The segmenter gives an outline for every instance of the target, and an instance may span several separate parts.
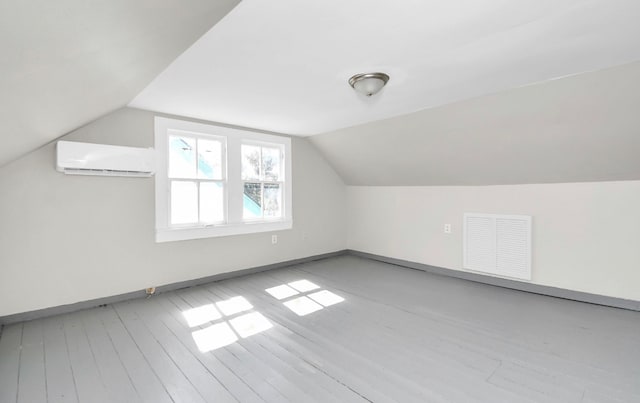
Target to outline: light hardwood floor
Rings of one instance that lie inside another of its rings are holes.
[[[9,402],[368,402],[640,402],[640,313],[541,296],[434,275],[352,256],[344,256],[252,275],[89,310],[6,326],[0,339],[0,403]],[[298,294],[279,299],[264,290],[280,286],[276,291]],[[304,292],[306,283],[290,283],[301,280],[311,282],[319,288]],[[289,308],[315,312],[300,316]]]

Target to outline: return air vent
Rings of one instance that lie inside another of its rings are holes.
[[[531,216],[464,213],[464,227],[463,268],[495,275],[526,280],[531,280]]]

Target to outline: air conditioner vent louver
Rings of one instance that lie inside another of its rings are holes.
[[[153,176],[154,170],[154,150],[150,149],[75,142],[59,141],[57,145],[57,170],[66,174],[77,175],[145,177]]]
[[[63,170],[65,174],[76,175],[85,175],[108,176],[121,176],[144,177],[148,177],[153,175],[153,172],[147,172],[127,171],[107,169],[97,169],[75,168],[67,168]]]

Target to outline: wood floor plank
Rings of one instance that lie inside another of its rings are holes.
[[[261,309],[269,313],[269,317],[288,329],[297,336],[298,341],[305,340],[305,348],[318,356],[325,357],[318,364],[327,366],[332,362],[343,368],[354,368],[369,382],[363,382],[360,387],[354,386],[360,395],[364,396],[373,401],[437,401],[438,397],[433,395],[427,396],[427,391],[423,390],[417,385],[407,381],[392,373],[386,372],[384,364],[367,359],[347,348],[343,344],[332,341],[330,336],[325,332],[320,333],[306,328],[300,323],[295,315],[287,316],[290,312],[286,312],[282,307],[270,300],[265,300],[266,304],[261,305]],[[238,295],[248,295],[252,293],[252,289],[234,282],[225,282],[224,285],[216,283],[215,287],[220,287]],[[358,385],[357,378],[351,377],[344,372],[338,371],[333,375],[341,378],[346,377],[351,384]],[[389,386],[394,381],[399,383],[392,393]],[[264,298],[255,294],[254,298]],[[337,367],[333,367],[334,372]]]
[[[0,339],[0,402],[61,402],[240,402],[244,403],[317,402],[391,403],[396,402],[537,402],[549,403],[640,402],[640,313],[551,298],[434,275],[353,256],[342,256],[222,281],[104,307],[5,327]],[[284,303],[323,290],[345,299],[332,305],[321,301],[317,311],[299,316]],[[250,306],[189,324],[184,312],[205,306],[204,313],[222,309],[218,303],[237,296],[245,297]],[[294,295],[279,300],[264,290],[303,279],[317,284],[318,289],[293,291]],[[225,323],[229,340],[215,342],[217,335],[209,334],[209,347],[197,345],[195,333]]]
[[[2,331],[0,339],[0,402],[8,402],[17,402],[19,372],[20,368],[20,359],[23,330],[23,323],[6,326]]]
[[[239,340],[230,348],[237,353],[239,357],[250,358],[252,361],[252,366],[259,376],[269,376],[269,383],[272,385],[291,401],[297,402],[312,401],[315,399],[325,399],[330,400],[325,391],[313,384],[307,382],[301,374],[285,365],[275,356],[266,352],[261,348],[255,348],[250,339],[243,339],[239,333]],[[189,293],[190,299],[196,306],[209,304],[213,302],[205,292],[197,289]],[[251,315],[257,311],[251,309],[231,316],[223,317],[233,328],[233,319],[246,315]],[[220,298],[221,301],[229,298]]]
[[[518,365],[508,362],[498,369],[488,380],[488,382],[501,387],[512,391],[521,396],[529,396],[533,401],[540,402],[556,402],[577,403],[581,402],[585,389],[585,385],[568,377],[556,377],[545,372],[536,371],[528,366]]]
[[[154,301],[166,314],[161,316],[160,318],[171,332],[175,335],[177,339],[182,340],[185,347],[212,373],[218,378],[238,401],[243,402],[265,402],[258,393],[247,381],[243,376],[243,372],[237,373],[225,361],[221,359],[220,355],[212,352],[204,353],[198,350],[195,343],[192,338],[192,330],[183,322],[184,318],[178,312],[178,307],[169,299],[176,298],[174,294],[158,296]]]
[[[313,368],[321,372],[321,366],[314,364],[314,360],[310,350],[296,350],[295,348],[291,350],[299,357],[305,357],[303,362],[309,364]],[[285,330],[287,329],[282,329],[278,331],[283,334],[283,338],[276,338],[276,340],[281,340],[286,339],[286,345],[290,346],[295,343],[289,338],[292,333],[290,332],[286,333]],[[349,402],[350,401],[361,401],[363,398],[356,398],[352,395],[348,393],[348,397],[341,401]],[[184,302],[179,302],[183,300],[175,300],[174,298],[170,298],[175,301],[182,310],[187,309],[191,305],[184,305]],[[380,400],[376,400],[380,402],[388,401],[388,400],[378,399]],[[272,328],[268,331],[271,332]],[[180,319],[178,316],[178,320]]]
[[[47,401],[51,403],[64,402],[78,402],[78,397],[75,385],[74,377],[69,358],[69,353],[66,340],[63,321],[60,316],[43,319],[42,325],[45,355],[46,357],[45,368],[47,383]]]
[[[246,383],[251,385],[252,389],[266,402],[275,402],[291,401],[270,383],[270,377],[259,374],[254,366],[256,363],[253,357],[247,356],[242,351],[235,349],[235,342],[227,347],[219,348],[211,353],[218,358],[229,368],[233,370],[235,374],[242,376]],[[182,299],[183,302],[175,298],[171,301],[178,304],[178,308],[183,310],[192,309],[198,305],[192,305]]]
[[[473,390],[477,392],[478,390],[478,388],[473,388]],[[372,309],[374,309],[373,306]]]
[[[485,317],[483,323],[478,323],[468,318],[466,308],[453,315],[443,315],[443,308],[426,300],[424,295],[413,295],[404,288],[398,292],[385,285],[383,294],[379,280],[389,280],[381,284],[389,284],[397,270],[390,270],[389,265],[366,261],[362,270],[372,270],[366,278],[356,269],[359,280],[356,284],[343,277],[347,271],[335,270],[336,265],[320,267],[302,267],[295,269],[312,276],[319,276],[339,288],[348,283],[351,290],[374,300],[382,295],[404,310],[423,315],[427,319],[438,319],[431,325],[424,325],[425,330],[436,327],[443,336],[482,351],[492,353],[502,361],[511,360],[516,363],[532,365],[534,369],[555,373],[559,376],[565,374],[612,391],[621,390],[632,395],[640,394],[640,374],[637,366],[630,365],[633,355],[638,358],[639,348],[628,345],[636,339],[631,335],[640,333],[640,323],[632,319],[637,313],[512,291],[471,283],[465,284],[464,297],[469,292],[468,287],[473,286],[472,295],[477,305],[485,305],[485,301],[489,301],[492,309],[496,309],[494,301],[500,292],[508,292],[510,298],[519,297],[527,304],[522,306],[532,312],[532,318],[528,318],[526,313],[502,313],[495,316],[511,318],[517,322],[509,328],[501,331],[501,326],[495,326],[494,317]],[[617,340],[604,346],[597,344],[586,346],[575,341],[585,337],[571,334],[578,328],[592,327],[595,319],[607,322],[608,327],[596,326],[600,332],[613,333],[609,335],[603,335],[594,340]],[[422,272],[404,269],[402,273],[411,277],[411,281],[399,282],[402,287],[412,284],[436,290],[448,287],[430,282],[441,280],[439,276],[432,276]],[[619,364],[612,370],[598,367],[607,360],[592,360],[586,366],[583,357],[592,355],[606,356]],[[531,337],[521,337],[520,327],[539,333],[531,342]],[[559,348],[553,345],[568,337],[574,342]],[[354,269],[362,259],[352,257],[346,260]],[[565,355],[570,348],[583,352],[572,357]],[[532,323],[545,325],[532,328],[528,325]],[[517,302],[509,301],[509,305],[519,306]],[[623,350],[632,356],[619,355]],[[537,319],[542,313],[546,315],[544,319]],[[617,329],[614,333],[610,331],[612,325]],[[445,278],[446,282],[456,280]],[[337,261],[344,263],[344,258]],[[557,319],[558,311],[562,313]]]
[[[240,341],[244,346],[255,354],[259,354],[266,363],[281,373],[289,380],[295,380],[296,384],[309,392],[316,400],[333,401],[365,401],[362,397],[357,395],[316,368],[308,364],[304,356],[296,355],[284,348],[281,344],[286,344],[287,340],[281,341],[277,338],[271,337],[261,332]],[[221,292],[216,292],[211,300],[211,294],[201,289],[197,294],[206,301],[215,302],[215,296],[220,300],[225,300],[234,296]]]
[[[186,348],[164,324],[158,317],[165,313],[157,309],[157,304],[144,301],[133,301],[130,303],[120,305],[122,310],[130,310],[135,313],[136,317],[143,322],[149,331],[166,352],[207,402],[235,402],[237,401],[220,382],[213,373],[209,372],[205,366]]]
[[[71,366],[74,376],[78,400],[82,402],[88,401],[95,402],[110,402],[109,396],[104,385],[86,334],[82,324],[79,312],[61,316],[63,322]]]
[[[502,360],[493,352],[485,352],[475,351],[473,344],[463,345],[442,339],[440,329],[431,335],[430,329],[434,325],[426,326],[421,322],[421,318],[404,311],[393,309],[386,305],[368,301],[359,301],[359,297],[349,294],[348,298],[351,303],[336,305],[330,308],[347,314],[346,322],[338,315],[334,315],[339,326],[358,318],[358,328],[365,329],[371,327],[379,330],[375,340],[369,336],[365,343],[372,342],[371,348],[378,346],[392,346],[387,349],[392,350],[395,344],[407,347],[395,351],[387,362],[395,361],[400,366],[413,355],[412,361],[422,365],[412,373],[422,374],[424,385],[436,382],[432,387],[444,393],[448,383],[449,393],[458,389],[460,384],[466,384],[479,399],[496,399],[495,393],[490,386],[485,384],[484,380],[495,372]],[[284,282],[300,279],[291,271],[279,271],[275,277]],[[449,400],[461,400],[461,396],[448,396]],[[516,396],[503,396],[506,401],[513,400]],[[367,315],[368,311],[376,312],[375,316]],[[323,283],[312,277],[319,285]],[[436,372],[431,371],[431,367],[437,368]],[[410,379],[413,374],[405,374]],[[486,366],[481,364],[486,361]],[[484,389],[485,395],[481,394]]]
[[[465,385],[470,389],[474,391],[474,396],[482,400],[489,399],[495,392],[485,385],[474,383],[473,379],[465,379],[467,375],[472,374],[472,371],[464,371],[468,374],[461,373],[459,368],[450,368],[447,370],[446,366],[438,365],[439,369],[445,377],[440,379],[436,374],[430,374],[426,368],[423,368],[418,372],[429,376],[430,380],[437,380],[438,383],[432,386],[440,390],[446,385],[448,379],[452,380],[450,387],[455,387],[458,382]],[[396,340],[400,343],[410,346],[416,351],[428,351],[425,345],[415,344],[415,340],[406,339],[406,333],[404,336],[402,330],[398,329],[394,329],[395,338],[377,340],[376,344],[381,345],[385,345]],[[402,312],[398,312],[389,314],[384,314],[384,307],[373,305],[368,308],[379,312],[381,318],[394,319],[398,318],[402,319],[400,323],[404,323],[405,327],[419,321],[415,318],[402,318]],[[450,363],[457,361],[450,356],[440,356],[437,362]],[[518,390],[513,397],[505,396],[506,401],[513,399],[517,396],[528,396]],[[575,387],[578,391],[577,393],[574,389],[574,394],[582,392],[584,385],[579,385]],[[356,317],[367,317],[366,312],[356,312]],[[379,324],[379,329],[384,329],[390,325],[384,322]],[[443,345],[438,345],[437,350],[445,351],[448,349]],[[336,309],[342,309],[345,307],[353,307],[354,304],[341,305]],[[562,396],[556,401],[565,401],[567,396]],[[570,384],[570,379],[563,384],[566,386]],[[280,277],[287,277],[285,273],[280,273]],[[363,327],[364,323],[359,323],[357,327]],[[537,373],[531,368],[530,370],[532,374]],[[455,399],[449,395],[448,400]],[[414,329],[409,329],[411,334]],[[402,359],[398,363],[402,365]],[[406,377],[412,377],[408,373]],[[505,388],[508,390],[514,390],[511,388]],[[460,398],[455,398],[457,402]],[[484,389],[485,395],[482,394]],[[533,396],[531,399],[536,400]],[[426,330],[425,326],[422,330]],[[352,299],[356,297],[351,296]]]
[[[46,382],[44,345],[41,321],[31,321],[24,324],[22,340],[22,351],[20,357],[20,367],[18,391],[18,402],[43,402],[47,400],[46,393],[47,387]]]
[[[125,402],[135,402],[140,401],[140,397],[137,392],[122,362],[118,353],[115,349],[104,326],[96,314],[98,310],[88,310],[79,313],[87,338],[95,359],[96,365],[100,374],[103,383],[112,401]]]
[[[124,304],[116,304],[114,308],[117,314],[121,319],[124,325],[149,364],[162,382],[174,402],[197,403],[206,401],[203,397],[171,358],[144,325],[142,321],[131,311],[123,308]]]
[[[405,396],[402,400],[425,401],[468,401],[469,397],[460,386],[466,380],[460,378],[460,373],[446,373],[446,363],[439,364],[434,360],[425,362],[420,356],[415,354],[414,346],[404,345],[394,340],[385,340],[384,335],[372,333],[366,320],[354,323],[354,331],[347,330],[349,337],[342,338],[342,347],[346,346],[351,354],[356,354],[359,360],[369,364],[374,368],[374,372],[369,376],[373,377],[382,369],[368,358],[377,346],[376,360],[384,362],[386,366],[394,369],[399,376],[393,381],[404,386],[405,392],[412,390],[415,396],[409,395]],[[332,345],[332,339],[344,332],[344,327],[341,323],[348,323],[350,319],[342,320],[336,310],[337,306],[331,311],[321,311],[311,314],[328,319],[321,327],[310,329],[306,337],[314,338],[321,337],[318,344],[327,345]],[[253,290],[256,296],[261,295],[258,291],[265,285],[255,277],[248,281],[243,282],[241,286],[245,287],[251,282],[257,282],[255,289],[246,289],[250,294]],[[494,392],[493,401],[514,401],[516,396]],[[300,325],[300,320],[306,320],[293,315],[287,320],[286,316],[280,316],[291,324]],[[486,389],[490,388],[482,378],[482,383],[476,385],[476,394],[482,395],[480,388]],[[276,310],[270,310],[271,314],[280,315],[275,304]],[[394,363],[398,363],[397,367],[393,367]],[[472,382],[470,377],[466,382]],[[302,325],[301,330],[306,331]],[[290,313],[285,311],[285,315]]]
[[[142,402],[155,403],[153,402],[166,403],[173,402],[168,392],[147,361],[133,339],[130,336],[120,319],[116,314],[112,307],[106,309],[98,309],[92,310],[92,313],[101,321],[112,344],[128,374]]]
[[[409,344],[417,348],[421,351],[427,351],[434,359],[456,365],[466,372],[470,369],[477,372],[477,377],[483,379],[492,374],[501,362],[501,356],[488,354],[484,351],[476,350],[471,346],[464,344],[458,343],[451,337],[444,338],[440,330],[432,331],[433,323],[426,324],[423,317],[417,316],[405,310],[398,310],[397,307],[360,297],[360,296],[335,290],[331,287],[322,286],[318,291],[322,289],[348,296],[349,301],[358,303],[336,305],[330,308],[348,313],[347,320],[351,321],[354,316],[361,321],[367,321],[370,326],[380,327],[383,333],[394,340],[398,344]],[[304,274],[292,268],[291,270],[269,273],[265,275],[276,279],[276,283],[284,284],[306,277],[311,278],[319,284],[324,284],[308,274]],[[367,314],[374,310],[375,315]]]

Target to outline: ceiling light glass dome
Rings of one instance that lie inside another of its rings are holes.
[[[381,90],[386,84],[389,80],[389,76],[387,74],[379,72],[375,72],[373,73],[365,73],[357,74],[353,76],[349,79],[349,84],[358,92],[364,94],[362,95],[371,96],[375,94]]]

